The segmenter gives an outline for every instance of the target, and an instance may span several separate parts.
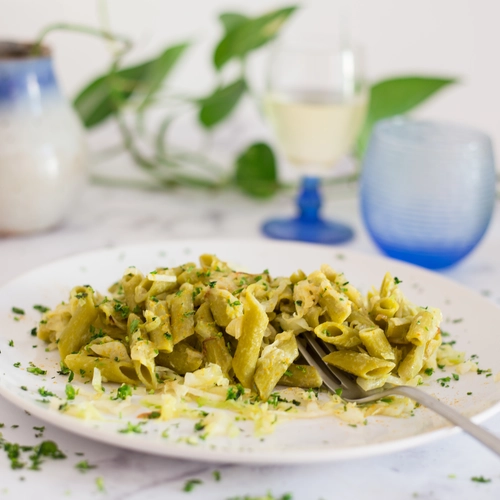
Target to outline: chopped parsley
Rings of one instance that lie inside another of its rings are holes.
[[[35,433],[35,438],[39,438],[43,436],[43,432],[45,431],[45,426],[38,427],[34,426],[33,429],[39,432],[36,435]]]
[[[27,369],[27,372],[31,373],[35,375],[46,375],[47,371],[42,369],[38,367],[37,367],[31,362],[30,361],[30,365]]]
[[[334,391],[337,396],[341,397],[343,392],[343,389],[342,388],[338,388]]]
[[[126,305],[121,303],[121,302],[115,300],[114,309],[116,312],[120,312],[123,319],[127,318],[130,312],[130,308]]]
[[[99,329],[96,334],[95,327],[92,325],[90,325],[90,333],[92,333],[92,336],[90,337],[90,341],[97,340],[95,339],[101,338],[105,336],[105,334],[102,329]]]
[[[277,407],[278,404],[282,402],[287,403],[291,402],[289,401],[285,398],[281,397],[279,393],[277,392],[271,394],[268,400],[269,404],[275,407]],[[293,400],[292,402],[295,406],[299,406],[300,402]]]
[[[130,324],[129,332],[132,334],[133,334],[138,330],[140,322],[139,319],[134,319]]]
[[[20,387],[23,391],[27,391],[28,390],[26,386],[20,386]]]
[[[215,480],[216,481],[220,481],[221,479],[221,475],[220,471],[216,470],[214,470],[213,473],[212,473]]]
[[[444,377],[442,378],[438,378],[437,380],[443,388],[444,387],[449,387],[448,383],[451,381],[451,377]]]
[[[33,310],[34,309],[42,313],[48,312],[50,309],[51,308],[41,305],[37,304],[33,306]]]
[[[491,369],[485,369],[487,370],[479,369],[478,367],[477,372],[477,374],[480,375],[484,373],[491,373]]]
[[[206,426],[206,424],[204,424],[200,419],[200,421],[195,423],[194,427],[195,431],[199,431],[203,430]]]
[[[9,340],[8,344],[10,347],[14,347],[14,342],[13,340]]]
[[[32,336],[36,336],[37,334],[37,328],[35,327],[30,331],[32,332],[30,332]]]
[[[400,285],[398,284],[402,283],[402,279],[401,281],[398,277],[394,277],[394,284],[396,285]]]
[[[25,311],[23,309],[16,307],[12,307],[12,312],[19,315],[25,315]]]
[[[65,459],[66,457],[58,447],[56,443],[52,441],[45,441],[32,448],[33,450],[33,454],[29,456],[31,463],[30,470],[40,470],[40,466],[42,462],[42,458],[46,457],[54,459]]]
[[[92,465],[88,463],[88,460],[83,460],[75,464],[75,468],[81,472],[84,473],[91,469],[93,469],[97,467],[96,465]]]
[[[74,377],[74,372],[67,367],[64,362],[61,361],[60,363],[61,371],[60,369],[57,373],[60,375],[69,375],[68,379],[68,383],[71,383]]]
[[[194,487],[203,483],[200,479],[189,479],[185,484],[183,488],[183,491],[187,492],[191,492],[194,488]]]
[[[425,369],[424,373],[428,376],[430,376],[434,373],[434,369],[432,368],[429,368]]]
[[[236,384],[236,391],[234,387],[229,387],[227,391],[226,400],[236,400],[240,398],[244,393],[245,391],[244,387],[240,384]]]
[[[118,431],[119,432],[124,434],[131,433],[135,433],[139,434],[143,433],[142,426],[146,423],[144,422],[138,422],[140,423],[134,425],[130,422],[128,422],[126,427],[125,428]]]
[[[105,490],[104,481],[103,477],[100,476],[95,479],[95,481],[96,485],[99,492],[104,492]]]
[[[491,479],[485,478],[482,476],[473,476],[472,478],[471,476],[471,481],[481,483],[488,483],[492,481]]]
[[[111,398],[111,399],[116,400],[120,399],[125,401],[128,396],[132,396],[132,390],[130,386],[126,384],[122,384],[117,390],[117,393],[115,398]]]
[[[452,376],[455,381],[458,381],[460,377],[459,376],[458,374],[454,373],[453,372]]]
[[[74,400],[77,393],[77,392],[74,387],[71,384],[67,383],[65,389],[65,393],[68,400]]]
[[[19,368],[21,365],[21,363],[19,362],[15,362],[13,365],[14,367]]]
[[[38,393],[43,397],[55,397],[57,396],[53,393],[47,390],[43,387],[42,387],[38,389]]]

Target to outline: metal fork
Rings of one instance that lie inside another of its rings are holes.
[[[333,393],[342,388],[341,398],[349,402],[364,403],[377,400],[390,395],[399,395],[408,397],[434,411],[465,431],[495,453],[500,456],[500,438],[477,425],[454,409],[428,394],[414,387],[406,386],[393,386],[386,384],[383,388],[367,391],[363,390],[346,372],[324,362],[322,358],[332,351],[334,347],[323,342],[309,332],[304,332],[297,340],[299,351],[309,364],[317,369],[323,380],[324,385]]]

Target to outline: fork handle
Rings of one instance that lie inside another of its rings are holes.
[[[477,425],[454,409],[448,405],[443,403],[432,396],[414,387],[404,386],[400,386],[393,389],[393,393],[406,396],[418,402],[442,416],[457,426],[462,428],[466,432],[499,456],[500,456],[500,439],[492,433]]]

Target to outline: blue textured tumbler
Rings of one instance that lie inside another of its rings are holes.
[[[450,124],[395,118],[381,121],[375,126],[364,160],[360,188],[361,209],[366,228],[377,245],[389,256],[429,268],[438,269],[450,266],[464,257],[479,243],[487,228],[494,208],[496,176],[491,142],[488,136],[478,130]]]

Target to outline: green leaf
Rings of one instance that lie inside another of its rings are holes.
[[[151,61],[146,63],[120,70],[113,74],[107,74],[96,79],[84,88],[74,100],[74,106],[82,121],[86,128],[90,128],[102,122],[112,114],[119,108],[120,103],[114,100],[125,101],[129,98],[136,86],[144,80],[151,65]],[[112,95],[112,88],[115,92],[115,96]]]
[[[358,155],[362,157],[366,149],[374,124],[381,119],[403,114],[413,109],[444,87],[456,82],[456,79],[449,78],[429,77],[410,76],[406,77],[400,77],[384,80],[376,83],[371,87],[370,94],[369,108],[362,131],[358,139],[356,150]]]
[[[139,107],[139,111],[143,111],[153,100],[152,98],[161,87],[163,82],[175,65],[188,46],[188,44],[184,43],[168,48],[155,60],[153,60],[151,66],[148,71],[148,77],[145,83],[145,91],[146,95],[143,101]]]
[[[231,12],[223,13],[218,17],[223,25],[226,33],[228,33],[237,27],[250,20],[249,18],[239,13]]]
[[[259,197],[269,197],[273,195],[278,187],[277,180],[277,172],[275,156],[271,148],[266,143],[256,143],[251,146],[239,156],[236,162],[236,183],[242,191],[252,196]]]
[[[234,58],[241,58],[251,51],[260,47],[273,39],[278,33],[282,26],[297,8],[296,5],[271,12],[257,18],[250,19],[244,22],[240,19],[240,25],[233,26],[235,18],[232,19],[233,25],[231,30],[227,32],[217,46],[214,53],[214,65],[219,70],[230,60]]]
[[[225,87],[215,90],[213,94],[205,98],[200,100],[200,104],[199,119],[202,125],[209,128],[215,125],[227,117],[233,110],[246,90],[247,86],[243,79],[240,79]]]
[[[107,74],[99,77],[85,87],[77,96],[74,101],[74,106],[86,128],[90,128],[102,122],[119,109],[130,97],[135,91],[140,89],[145,92],[147,101],[156,92],[164,79],[175,64],[187,45],[183,44],[165,49],[158,57],[144,63],[119,70],[111,74]]]

